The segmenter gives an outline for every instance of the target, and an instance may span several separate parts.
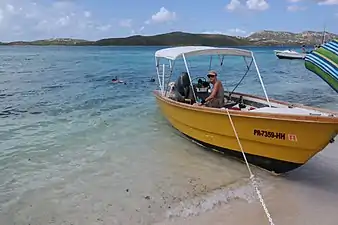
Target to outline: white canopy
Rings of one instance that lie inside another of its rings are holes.
[[[182,47],[174,47],[162,49],[155,52],[155,57],[160,58],[165,58],[171,60],[175,60],[180,57],[184,54],[185,57],[191,56],[206,55],[224,55],[239,56],[252,57],[252,52],[247,50],[240,49],[234,48],[221,48],[205,46],[184,46]]]

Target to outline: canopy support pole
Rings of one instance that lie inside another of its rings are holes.
[[[191,88],[194,96],[195,102],[197,102],[197,100],[193,86],[190,73],[187,63],[185,56],[185,54],[182,54],[182,58],[183,58],[186,69],[187,72],[189,77],[190,83]]]
[[[160,79],[159,68],[159,61],[157,57],[155,57],[156,72],[157,74],[159,85],[162,95],[163,93],[163,89],[162,84]]]
[[[168,60],[169,62],[170,72],[169,76],[165,90],[165,96],[166,96],[168,91],[168,87],[170,82],[171,77],[172,77],[174,65],[175,65],[175,61]]]
[[[162,64],[162,88],[163,86],[162,91],[162,95],[164,95],[164,87],[165,73],[165,64]]]
[[[271,103],[270,102],[266,91],[265,86],[262,79],[260,72],[256,63],[256,61],[254,56],[252,53],[252,58],[257,72],[259,79],[263,89],[266,99],[268,103],[269,107],[271,107]]]
[[[212,60],[213,56],[211,54],[209,65],[209,72],[211,70]]]

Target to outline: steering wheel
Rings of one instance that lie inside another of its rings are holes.
[[[206,78],[204,77],[197,77],[193,79],[192,80],[191,82],[194,83],[193,81],[194,81],[198,79],[202,79],[203,82],[207,82]]]

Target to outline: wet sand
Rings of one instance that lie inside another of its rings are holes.
[[[321,153],[299,169],[284,175],[278,176],[264,174],[264,182],[270,183],[270,187],[261,189],[261,192],[275,225],[283,224],[304,225],[316,225],[321,224],[330,225],[334,225],[338,224],[338,216],[337,212],[338,204],[338,166],[337,162],[338,156],[338,142],[330,145]],[[156,225],[199,225],[206,224],[221,225],[228,224],[255,225],[270,224],[258,199],[256,199],[252,202],[241,199],[234,199],[225,204],[220,205],[211,210],[194,216],[186,217],[179,217],[167,219]]]

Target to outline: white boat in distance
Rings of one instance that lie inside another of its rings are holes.
[[[290,50],[274,50],[276,56],[280,59],[305,59],[306,53],[301,53],[296,51]]]

